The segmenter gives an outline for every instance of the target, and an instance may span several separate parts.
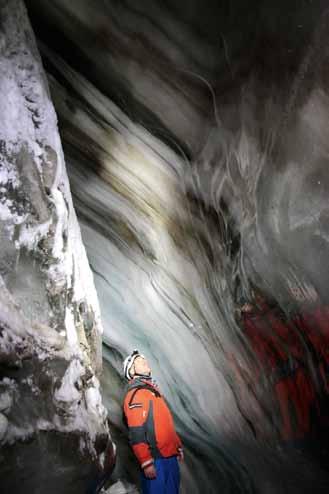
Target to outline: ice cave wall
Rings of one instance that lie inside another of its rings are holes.
[[[186,463],[183,468],[183,492],[301,492],[308,492],[328,486],[325,472],[294,450],[286,453],[275,434],[279,413],[273,405],[273,386],[266,385],[260,398],[243,379],[241,394],[234,378],[234,360],[247,376],[257,356],[236,315],[244,302],[251,298],[252,287],[257,287],[292,317],[301,294],[308,304],[316,299],[326,306],[327,296],[328,219],[328,124],[327,64],[328,18],[325,2],[252,2],[209,2],[103,1],[96,4],[85,1],[47,3],[29,0],[28,6],[50,82],[51,92],[59,116],[72,193],[100,300],[105,332],[103,389],[119,451],[117,477],[136,479],[120,412],[122,394],[121,359],[135,346],[149,357],[155,375],[171,405],[186,448]],[[310,352],[305,351],[305,361],[311,361]]]
[[[98,380],[102,367],[101,336],[103,331],[93,277],[88,263],[72,201],[57,124],[57,118],[51,100],[47,81],[24,4],[20,0],[0,1],[1,36],[0,59],[0,248],[1,252],[0,269],[0,478],[1,492],[43,492],[80,493],[104,466],[105,452],[109,461],[113,452],[107,422],[107,412],[102,403]]]

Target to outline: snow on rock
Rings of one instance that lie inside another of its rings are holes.
[[[96,376],[101,370],[101,341],[102,327],[97,295],[72,201],[57,124],[57,119],[50,96],[46,79],[24,4],[21,0],[0,0],[0,115],[0,364],[5,370],[5,376],[0,383],[0,439],[7,448],[14,447],[12,461],[22,462],[19,455],[26,455],[22,440],[29,438],[31,445],[40,432],[48,434],[44,447],[57,441],[67,441],[68,435],[77,438],[82,454],[98,462],[110,440],[106,413],[102,403]],[[0,468],[0,485],[8,480]],[[33,477],[33,472],[28,472],[27,477]]]
[[[77,390],[76,384],[80,381],[81,383],[81,377],[84,373],[84,369],[79,360],[73,359],[67,369],[62,380],[61,385],[59,389],[55,391],[54,397],[56,401],[67,403],[74,403],[81,399],[81,392]]]
[[[0,443],[5,437],[7,432],[8,426],[8,420],[4,414],[0,413]]]
[[[119,480],[119,481],[114,484],[108,489],[106,491],[102,491],[103,494],[138,494],[139,491],[138,491],[134,485],[127,483],[129,482]]]
[[[87,405],[88,411],[96,417],[99,416],[106,418],[106,410],[104,406],[103,406],[101,394],[99,390],[100,385],[98,379],[94,376],[92,379],[92,385],[86,390],[85,397]]]
[[[3,393],[2,394],[0,390],[0,412],[5,413],[9,411],[11,407],[13,399],[11,394],[7,391],[6,391]]]
[[[66,327],[70,345],[77,347],[78,340],[72,333],[72,322],[64,310],[56,310],[56,306],[65,298],[66,308],[73,307],[76,313],[76,306],[83,302],[87,304],[89,312],[93,313],[94,325],[91,347],[99,345],[102,329],[98,301],[75,213],[73,207],[63,154],[57,127],[57,119],[50,97],[47,83],[33,36],[27,18],[25,9],[20,0],[12,0],[0,3],[3,21],[2,46],[0,61],[1,80],[0,91],[0,218],[7,242],[12,244],[12,254],[18,258],[18,268],[24,260],[19,258],[22,251],[40,270],[44,278],[44,287],[48,301],[54,313],[51,324]],[[90,352],[98,356],[95,366],[99,372],[101,364],[98,353],[91,348]]]

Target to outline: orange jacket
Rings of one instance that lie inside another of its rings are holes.
[[[124,411],[128,426],[129,441],[142,469],[154,462],[154,458],[168,457],[178,455],[182,445],[181,441],[175,430],[173,419],[170,411],[164,399],[155,385],[146,380],[136,378],[130,381],[124,403]]]

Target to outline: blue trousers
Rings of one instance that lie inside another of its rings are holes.
[[[156,459],[154,464],[156,471],[157,475],[155,479],[147,479],[142,471],[141,477],[142,494],[179,494],[180,472],[177,457],[173,456],[174,457]]]

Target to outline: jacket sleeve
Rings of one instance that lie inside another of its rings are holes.
[[[128,425],[128,435],[130,444],[136,457],[140,464],[141,468],[144,468],[154,462],[150,450],[146,435],[146,421],[148,416],[150,399],[146,390],[139,390],[136,394],[131,404],[129,404],[132,393],[130,391],[127,395],[124,402],[124,411]]]

